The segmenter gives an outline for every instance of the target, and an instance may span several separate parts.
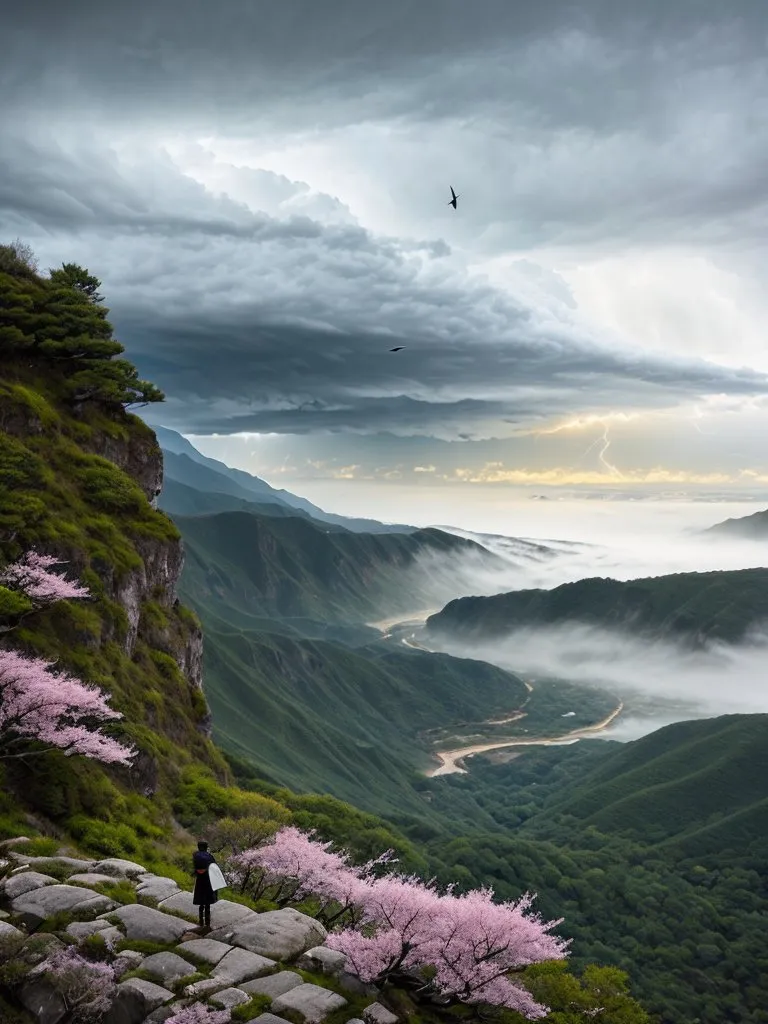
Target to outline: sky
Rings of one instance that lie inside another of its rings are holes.
[[[200,450],[343,511],[428,503],[456,523],[466,505],[517,497],[630,497],[768,500],[768,351],[764,334],[768,310],[768,8],[763,0],[653,0],[629,6],[606,0],[357,2],[353,0],[175,0],[42,2],[4,11],[0,52],[0,239],[21,238],[33,246],[43,267],[78,261],[100,277],[117,335],[144,376],[162,386],[168,401],[144,415],[188,435]],[[456,212],[448,204],[450,185],[460,194]]]

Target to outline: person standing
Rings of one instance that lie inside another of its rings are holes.
[[[218,901],[218,893],[213,889],[209,876],[209,866],[216,863],[215,859],[209,851],[207,842],[199,841],[197,850],[193,855],[193,865],[195,876],[195,883],[193,895],[193,904],[199,908],[199,926],[210,928],[211,912],[211,905]]]

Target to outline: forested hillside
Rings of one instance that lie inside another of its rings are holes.
[[[602,578],[586,579],[547,590],[524,590],[487,597],[467,597],[454,600],[426,621],[427,634],[438,637],[441,633],[466,642],[500,637],[521,628],[580,623],[606,628],[625,629],[653,638],[666,638],[691,643],[717,640],[734,643],[744,639],[752,629],[761,628],[768,622],[768,569],[754,569],[676,574],[623,582]]]

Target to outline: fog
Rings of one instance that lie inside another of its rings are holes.
[[[480,658],[528,678],[559,678],[607,690],[625,703],[625,710],[615,725],[601,735],[605,739],[632,740],[670,722],[729,713],[768,712],[768,634],[756,635],[742,646],[713,645],[708,651],[692,651],[670,642],[647,643],[621,631],[612,631],[580,624],[571,624],[554,627],[519,630],[498,641],[477,645],[440,641],[440,649],[458,656]]]
[[[768,712],[768,632],[756,634],[741,646],[713,645],[706,650],[693,651],[671,641],[649,643],[627,633],[575,623],[553,627],[518,630],[499,641],[485,641],[478,645],[440,640],[440,649],[459,656],[480,658],[528,678],[551,677],[605,689],[625,703],[625,712],[602,737],[619,740],[633,740],[671,722],[730,713]],[[485,595],[535,587],[549,588],[588,577],[601,576],[624,580],[682,572],[744,569],[768,564],[768,541],[718,540],[679,530],[640,532],[633,537],[613,535],[605,544],[519,539],[450,528],[454,534],[475,540],[499,558],[492,564],[476,555],[461,556],[452,567],[458,592],[453,596]],[[431,557],[420,562],[421,572],[442,574]]]

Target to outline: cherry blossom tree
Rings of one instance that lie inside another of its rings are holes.
[[[312,835],[293,826],[281,828],[269,843],[238,853],[229,862],[232,879],[242,891],[249,890],[257,898],[269,891],[270,897],[280,905],[299,902],[311,896],[319,900],[318,918],[328,926],[345,915],[352,916],[361,903],[362,889],[366,879],[372,877],[377,868],[392,861],[391,850],[361,866],[353,866],[345,852],[333,852],[331,843],[313,839]]]
[[[528,893],[516,902],[495,903],[493,890],[485,887],[456,896],[452,886],[441,893],[434,882],[395,873],[381,875],[375,868],[392,861],[389,854],[360,867],[352,865],[346,852],[332,852],[329,845],[294,827],[282,829],[270,843],[239,855],[234,859],[238,871],[260,873],[261,883],[272,887],[283,902],[300,901],[311,895],[318,897],[329,921],[339,923],[340,913],[329,915],[328,907],[343,908],[345,926],[327,936],[326,945],[347,955],[347,967],[364,981],[380,985],[391,982],[407,985],[418,995],[446,1003],[487,1004],[515,1010],[532,1020],[546,1015],[547,1010],[510,976],[535,963],[564,959],[570,942],[550,933],[560,921],[545,922],[531,910],[534,897]]]
[[[177,1013],[166,1019],[165,1024],[227,1024],[230,1020],[230,1014],[228,1010],[214,1010],[207,1007],[202,1003],[198,1002],[182,1009]]]
[[[25,656],[14,651],[0,650],[0,759],[16,755],[13,749],[26,739],[33,739],[61,750],[68,755],[77,754],[106,763],[130,764],[135,751],[100,732],[96,726],[100,723],[121,718],[122,714],[109,707],[106,696],[95,686],[89,686],[62,671],[56,671],[51,663],[43,659]]]
[[[0,633],[11,631],[25,616],[59,601],[89,597],[89,590],[80,584],[68,580],[60,574],[52,571],[54,566],[66,564],[54,556],[41,554],[35,551],[29,551],[17,561],[6,566],[0,573],[0,621]]]
[[[57,671],[53,662],[0,648],[0,759],[28,755],[16,753],[17,747],[32,739],[63,751],[68,755],[77,754],[106,763],[130,764],[134,750],[103,734],[98,728],[100,724],[121,718],[121,714],[109,707],[106,696],[96,687],[87,685],[63,671]],[[0,586],[28,600],[26,612],[48,606],[58,601],[87,597],[89,593],[86,588],[52,571],[53,566],[63,564],[53,556],[29,551],[19,560],[5,567],[0,574]]]
[[[33,972],[45,975],[64,1002],[70,1020],[81,1022],[97,1022],[105,1019],[116,995],[116,986],[113,968],[108,964],[88,960],[70,946],[53,951]]]

